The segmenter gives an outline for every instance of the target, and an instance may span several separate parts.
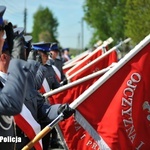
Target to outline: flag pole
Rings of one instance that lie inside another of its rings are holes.
[[[38,133],[27,145],[22,148],[22,150],[30,150],[34,145],[36,143],[41,139],[49,132],[62,120],[63,120],[63,114],[62,113],[56,117],[52,122],[43,129],[42,128],[41,132]]]
[[[64,69],[72,64],[73,64],[80,59],[85,57],[86,56],[90,53],[90,50],[88,50],[80,54],[72,59],[71,59],[68,61],[64,63],[63,69]]]
[[[74,109],[80,105],[84,100],[94,92],[106,81],[114,74],[123,66],[133,57],[144,47],[149,43],[150,43],[150,35],[149,35],[137,45],[127,54],[111,69],[107,72],[92,85],[85,91],[76,99],[72,102],[69,106]],[[45,135],[58,123],[63,119],[63,115],[62,113],[47,126],[38,134],[36,135],[34,139],[27,144],[22,150],[29,150],[29,148],[32,148],[34,144],[40,140]]]
[[[111,37],[109,38],[105,41],[104,40],[103,44],[98,47],[86,57],[77,64],[79,65],[86,60],[96,53],[104,47],[105,47],[114,41],[113,40]],[[73,67],[66,72],[66,76],[68,77],[70,75],[68,75],[73,69],[77,67],[78,66],[75,66]]]
[[[124,44],[130,41],[132,39],[129,38],[121,42],[120,43],[109,50],[102,55],[97,58],[91,62],[80,69],[76,71],[76,72],[71,75],[67,77],[68,82],[69,81],[75,76],[79,73],[88,68],[96,62],[102,59],[114,51],[119,47]]]
[[[64,90],[68,89],[81,83],[88,80],[100,75],[101,75],[105,73],[111,68],[115,65],[115,63],[103,69],[93,73],[77,80],[73,82],[67,84],[63,86],[53,90],[42,95],[45,97],[47,97],[60,92]]]

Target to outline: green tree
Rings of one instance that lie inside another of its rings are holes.
[[[48,42],[53,41],[51,37],[51,33],[50,35],[49,31],[44,31],[40,33],[39,36],[39,41],[41,41]]]
[[[85,0],[85,2],[83,6],[84,14],[84,19],[90,27],[92,27],[94,31],[92,39],[92,44],[99,40],[105,40],[110,37],[112,37],[113,38],[115,42],[113,43],[117,43],[119,39],[124,39],[124,18],[123,20],[125,13],[125,4],[126,0],[112,0],[114,1],[106,0],[95,0],[93,1],[89,0]]]
[[[50,10],[46,7],[47,8],[42,8],[44,7],[40,6],[36,13],[34,15],[34,19],[32,35],[33,37],[33,42],[39,42],[40,40],[44,40],[46,42],[58,42],[57,39],[57,29],[58,25],[59,25],[57,20],[54,16],[51,10]]]
[[[125,20],[126,22],[125,35],[131,38],[134,44],[135,44],[139,43],[142,39],[150,33],[150,16],[149,18],[150,12],[150,1],[146,0],[127,0],[126,7],[126,13]]]

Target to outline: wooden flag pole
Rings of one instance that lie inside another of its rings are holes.
[[[57,117],[48,125],[43,129],[42,128],[41,132],[38,133],[27,145],[22,148],[22,150],[30,150],[34,145],[36,143],[41,139],[49,132],[54,128],[52,127],[55,127],[62,119],[63,121],[63,116],[62,112],[59,116],[58,114],[58,117]]]

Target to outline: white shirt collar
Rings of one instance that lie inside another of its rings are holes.
[[[7,73],[1,72],[0,70],[0,75],[3,79],[7,80]]]

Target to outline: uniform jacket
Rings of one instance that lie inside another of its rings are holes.
[[[3,84],[2,78],[0,81],[0,136],[4,137],[11,136],[15,136],[14,131],[13,117],[12,116],[17,114],[21,112],[23,102],[25,97],[25,93],[27,86],[28,75],[29,73],[30,68],[30,64],[25,62],[25,61],[17,59],[12,59],[10,62],[10,64],[8,70],[8,76],[7,81]],[[14,145],[15,143],[8,142],[6,143],[2,141],[1,143],[0,141],[0,149],[11,150],[15,149],[14,148]]]
[[[52,90],[57,88],[60,87],[60,83],[58,81],[56,77],[55,72],[52,66],[52,62],[49,58],[49,61],[48,59],[45,65],[45,66],[47,69],[46,76],[45,76],[49,85],[50,89],[52,89]]]
[[[35,83],[35,87],[38,91],[40,89],[43,83],[43,81],[45,77],[47,72],[47,68],[41,64],[38,69],[38,70],[36,74],[35,81],[36,79]]]
[[[63,67],[63,61],[61,57],[57,57],[54,61],[54,65],[57,67],[61,74],[61,80],[62,82],[65,78],[66,80],[66,76],[64,75],[62,67]]]

